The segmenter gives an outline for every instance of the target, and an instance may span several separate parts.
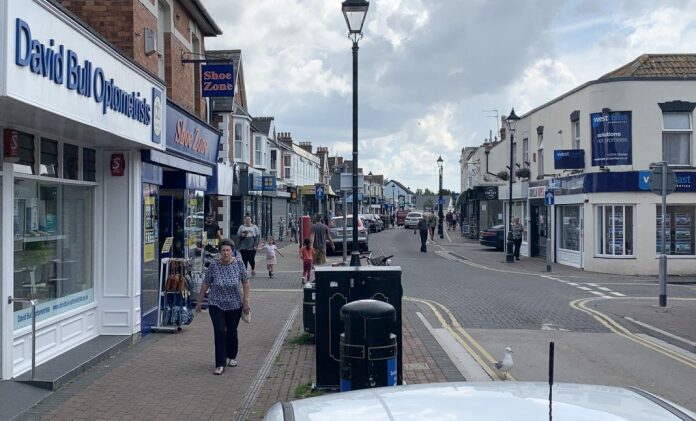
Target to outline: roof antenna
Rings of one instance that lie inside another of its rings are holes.
[[[550,342],[549,353],[549,421],[553,420],[552,419],[552,390],[553,384],[554,362],[554,349],[555,345],[554,342]]]

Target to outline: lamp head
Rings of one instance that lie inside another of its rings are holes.
[[[349,34],[352,35],[361,36],[364,22],[369,6],[369,2],[364,0],[347,0],[342,3],[342,10],[349,30]]]
[[[443,160],[440,155],[437,161],[438,168],[442,169],[443,164]]]
[[[511,111],[506,120],[507,125],[509,131],[511,135],[515,133],[516,126],[520,119],[520,117],[515,114],[514,107],[513,107]]]

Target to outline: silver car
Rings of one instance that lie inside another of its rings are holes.
[[[408,229],[409,228],[416,228],[417,225],[420,219],[423,219],[424,217],[423,213],[419,212],[411,212],[405,217],[404,227]]]
[[[343,235],[344,217],[342,216],[336,216],[330,222],[331,235],[334,245],[334,252],[341,253],[344,241]],[[368,239],[368,234],[361,218],[358,218],[358,248],[360,252],[366,252],[369,250]],[[353,222],[352,215],[347,215],[346,220],[346,237],[347,249],[349,253],[352,248],[352,230]]]
[[[379,420],[514,420],[524,421],[553,420],[614,421],[621,420],[644,421],[695,420],[695,413],[640,389],[565,383],[554,383],[552,404],[549,403],[549,387],[547,383],[525,382],[456,382],[375,388],[340,393],[276,404],[267,412],[265,419],[270,421],[347,420],[374,421]],[[548,415],[551,409],[552,418]]]

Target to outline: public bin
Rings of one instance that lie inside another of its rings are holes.
[[[382,301],[372,300],[360,300],[346,304],[341,308],[340,313],[345,332],[340,335],[340,392],[376,387],[391,386],[396,385],[397,375],[397,344],[396,335],[391,330],[396,320],[396,309],[391,305]]]
[[[314,286],[316,290],[315,315],[315,358],[316,388],[340,390],[340,336],[343,331],[343,323],[341,322],[340,311],[343,306],[352,302],[365,299],[373,299],[391,304],[396,310],[396,318],[389,331],[397,336],[397,384],[402,385],[402,307],[401,267],[395,266],[361,266],[357,267],[345,266],[340,267],[320,266],[315,269]]]
[[[303,290],[303,325],[304,331],[311,334],[315,334],[315,292],[316,290],[313,283],[305,283]]]

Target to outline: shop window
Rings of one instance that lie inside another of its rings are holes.
[[[87,181],[96,182],[96,151],[93,149],[83,148],[83,180]]]
[[[524,227],[523,242],[527,242],[528,223],[526,202],[513,202],[513,219],[518,217],[520,222]]]
[[[41,138],[41,142],[40,157],[41,155],[40,166],[40,176],[58,177],[58,142],[53,140]]]
[[[665,112],[663,115],[663,129],[662,140],[663,160],[668,162],[671,165],[691,165],[691,144],[692,132],[691,113],[679,112]]]
[[[93,187],[62,185],[18,178],[15,180],[14,217],[14,297],[30,297],[38,300],[37,321],[43,320],[89,303],[93,300],[92,257],[93,243],[92,207]],[[30,310],[15,303],[13,320],[15,329],[31,325]]]
[[[580,206],[558,206],[558,218],[560,230],[559,247],[562,249],[576,251],[580,251]]]
[[[68,144],[64,144],[63,149],[63,178],[68,179],[77,180],[79,173],[78,174],[79,167],[78,150],[79,150],[78,146]]]
[[[613,256],[633,256],[634,222],[634,207],[631,205],[608,205],[604,206],[597,206],[596,222],[597,232],[596,251],[597,255],[606,257]]]
[[[666,228],[665,243],[666,249],[665,254],[672,255],[696,255],[694,220],[696,207],[692,206],[667,206],[665,224]],[[657,205],[656,220],[656,252],[660,255],[662,242],[661,235],[662,229],[661,224],[662,212],[661,205]]]
[[[18,162],[14,164],[14,171],[19,173],[35,175],[36,173],[35,158],[35,140],[33,135],[27,133],[19,132],[19,158]]]

